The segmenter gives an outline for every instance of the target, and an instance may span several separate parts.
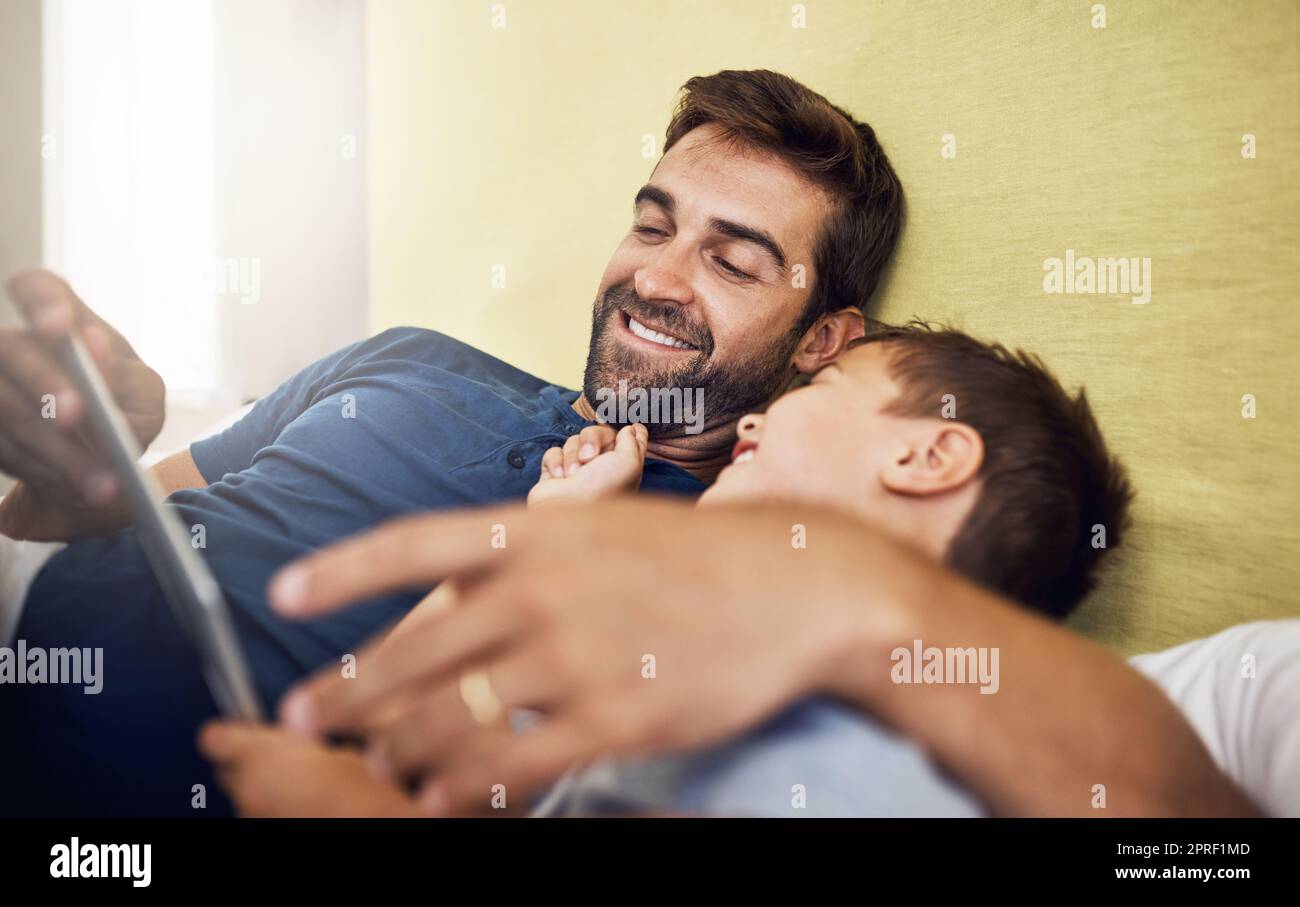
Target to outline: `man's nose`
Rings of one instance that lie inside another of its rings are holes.
[[[634,283],[638,296],[649,302],[671,302],[680,305],[689,305],[694,299],[685,253],[680,250],[671,248],[674,244],[670,242],[660,248],[654,260],[636,271]]]
[[[738,437],[743,440],[750,440],[757,443],[760,439],[764,422],[764,416],[760,414],[747,414],[739,420],[737,428]]]

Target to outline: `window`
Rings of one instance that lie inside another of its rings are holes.
[[[141,356],[161,373],[173,395],[200,404],[214,403],[218,397],[222,328],[215,283],[219,278],[214,246],[213,83],[213,12],[211,0],[44,0],[44,190],[46,266],[64,275],[93,309],[122,331]]]

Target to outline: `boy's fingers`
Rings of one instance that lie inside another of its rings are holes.
[[[566,440],[563,446],[563,460],[564,474],[567,476],[575,472],[579,465],[580,435],[573,435]]]
[[[563,451],[558,445],[548,449],[543,455],[541,462],[541,478],[564,478]]]
[[[214,720],[206,723],[200,730],[198,741],[199,750],[212,762],[220,764],[238,761],[261,739],[260,728],[250,724]]]
[[[615,450],[640,460],[644,459],[648,437],[648,433],[642,424],[638,423],[624,427],[619,432],[616,439]]]
[[[599,424],[586,427],[579,434],[579,462],[584,464],[592,460],[611,447],[615,440],[615,431],[611,426]]]

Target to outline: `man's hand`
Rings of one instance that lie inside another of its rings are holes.
[[[500,783],[513,801],[562,774],[570,764],[599,755],[673,750],[713,743],[749,727],[820,685],[851,637],[845,627],[883,610],[868,587],[870,576],[901,556],[892,545],[873,556],[860,544],[867,531],[843,517],[816,508],[694,511],[685,504],[628,500],[584,508],[554,508],[533,513],[507,508],[406,518],[302,561],[279,575],[269,591],[276,607],[286,615],[309,616],[385,591],[462,574],[459,606],[417,623],[381,643],[382,657],[362,652],[354,679],[323,673],[286,698],[281,714],[289,725],[314,733],[373,733],[372,716],[395,703],[428,702],[430,710],[379,734],[389,768],[402,775],[434,774],[420,799],[432,813],[480,811]],[[485,669],[492,690],[506,707],[540,709],[540,724],[513,737],[494,729],[446,734],[439,726],[437,702],[449,702],[462,672]],[[508,531],[504,550],[491,546],[492,526],[499,523]],[[792,546],[795,531],[811,539],[806,548]]]
[[[527,501],[530,508],[559,502],[588,503],[637,490],[642,476],[648,440],[648,430],[640,423],[626,426],[617,431],[609,425],[589,426],[569,438],[563,447],[552,447],[543,455],[538,483],[530,491]]]
[[[159,375],[141,361],[124,338],[89,309],[59,276],[40,270],[21,273],[8,282],[6,290],[29,327],[0,328],[0,470],[20,480],[0,504],[0,532],[15,538],[44,540],[67,539],[115,528],[127,521],[115,478],[105,465],[106,458],[87,427],[87,405],[55,352],[57,343],[75,332],[91,353],[143,449],[158,435],[164,421],[164,385]]]
[[[294,736],[277,729],[256,725],[213,721],[201,728],[198,747],[216,768],[221,785],[232,798],[240,815],[251,817],[359,818],[364,817],[406,817],[418,813],[413,803],[395,785],[372,776],[359,753],[329,747],[317,741]]]

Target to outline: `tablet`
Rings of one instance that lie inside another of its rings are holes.
[[[263,711],[221,591],[205,561],[190,544],[190,536],[175,509],[163,505],[164,493],[153,475],[137,466],[141,453],[137,440],[103,380],[97,366],[79,338],[73,336],[62,342],[61,359],[87,401],[92,427],[109,454],[110,465],[126,497],[142,547],[163,594],[182,629],[198,651],[202,673],[220,712],[229,719],[261,721]]]

